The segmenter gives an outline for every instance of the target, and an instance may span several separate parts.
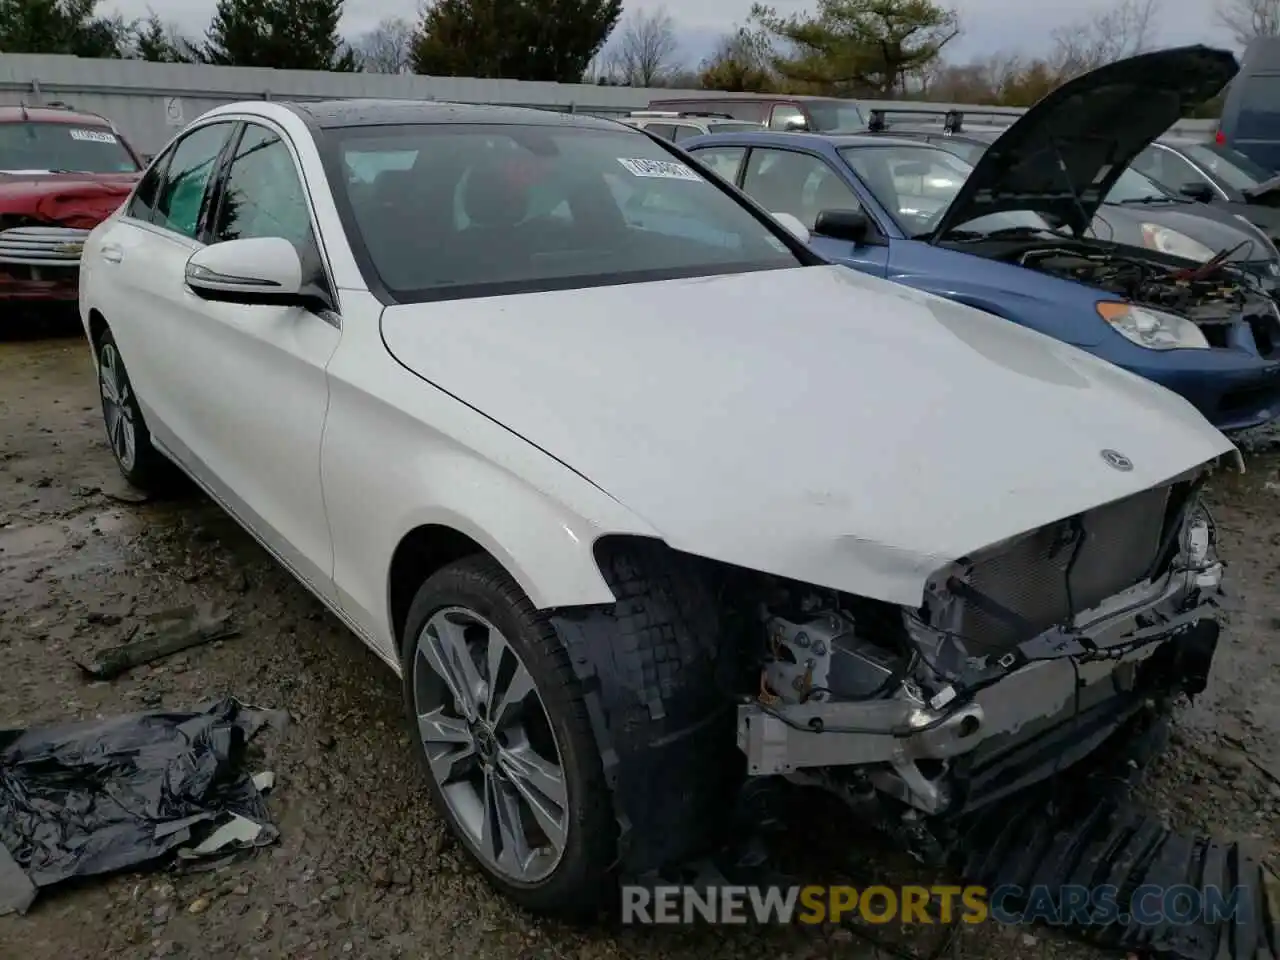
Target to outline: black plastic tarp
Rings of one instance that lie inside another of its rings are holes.
[[[262,824],[270,823],[264,801],[245,766],[246,745],[256,732],[283,715],[246,707],[234,699],[224,699],[191,712],[143,712],[106,719],[0,732],[0,913],[27,909],[37,890],[72,878],[113,872],[156,860],[237,814]]]

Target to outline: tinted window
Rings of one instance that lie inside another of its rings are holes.
[[[127,148],[108,127],[63,123],[35,122],[11,122],[0,124],[0,171],[27,171],[80,172],[102,174],[135,172],[140,168]]]
[[[232,127],[231,123],[217,123],[197,129],[180,141],[173,152],[160,191],[154,222],[193,239],[199,229],[200,217],[205,205],[206,188],[225,140]]]
[[[807,127],[807,120],[804,113],[796,106],[788,104],[780,104],[773,107],[768,124],[769,128],[780,130],[803,128]]]
[[[737,174],[745,151],[745,147],[733,147],[727,146],[698,149],[694,153],[698,160],[709,167],[722,177],[731,182],[736,182]]]
[[[674,139],[675,131],[675,127],[673,124],[657,123],[649,123],[644,126],[645,130],[654,135],[670,140]]]
[[[691,137],[702,135],[703,131],[696,127],[680,124],[676,124],[673,129],[675,142],[687,139]]]
[[[1244,78],[1234,136],[1240,139],[1280,140],[1280,75],[1255,75]]]
[[[856,194],[824,160],[810,155],[780,150],[754,149],[749,158],[742,188],[771,213],[788,213],[798,218],[811,231],[819,211],[835,209],[861,209]]]
[[[348,170],[347,154],[415,153],[411,168],[385,170],[367,184],[336,178],[342,212],[353,241],[364,248],[373,271],[396,300],[418,300],[570,288],[682,276],[697,276],[797,266],[800,262],[776,233],[736,200],[640,132],[551,126],[424,125],[347,129],[331,132],[331,170]]]
[[[125,214],[136,219],[149,222],[153,219],[157,197],[172,151],[167,151],[152,164],[137,186]]]
[[[291,241],[304,257],[312,246],[311,221],[304,191],[289,149],[278,135],[264,127],[248,125],[229,165],[225,188],[219,201],[217,218],[212,231],[214,241],[267,237],[282,237]]]
[[[976,165],[977,161],[986,150],[989,145],[967,141],[959,141],[943,137],[935,141],[930,141],[942,149],[958,157],[970,165]]]

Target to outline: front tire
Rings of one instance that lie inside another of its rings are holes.
[[[99,386],[105,428],[109,447],[124,478],[132,485],[147,492],[157,492],[162,484],[167,463],[153,446],[139,405],[118,347],[110,331],[106,329],[99,338],[96,347]]]
[[[559,637],[515,582],[494,559],[477,555],[448,566],[425,581],[413,599],[401,641],[404,701],[435,805],[491,886],[520,905],[537,913],[576,917],[592,916],[605,906],[617,883],[610,869],[616,854],[617,826],[580,686]]]

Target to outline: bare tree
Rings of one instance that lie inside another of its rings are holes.
[[[614,55],[616,62],[616,73],[632,86],[653,86],[659,84],[666,73],[674,68],[679,45],[675,35],[674,23],[663,7],[649,13],[637,12],[629,17],[624,23]]]
[[[403,18],[389,18],[382,21],[372,30],[358,38],[352,45],[360,69],[365,72],[395,74],[411,72],[411,53],[414,27]]]
[[[1051,34],[1054,47],[1052,65],[1063,80],[1106,64],[1150,49],[1156,37],[1160,0],[1119,0],[1114,5],[1067,26],[1059,28]]]
[[[1280,0],[1218,0],[1215,9],[1217,23],[1229,29],[1238,45],[1245,46],[1256,37],[1271,37],[1280,36]]]

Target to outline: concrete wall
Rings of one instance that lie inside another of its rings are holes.
[[[230,101],[265,98],[304,100],[363,97],[495,103],[530,106],[610,116],[646,107],[651,99],[706,95],[708,91],[691,91],[404,75],[354,74],[87,59],[52,55],[0,54],[0,104],[64,102],[111,118],[137,148],[146,153],[156,152],[175,132],[207,110]],[[1208,132],[1215,121],[1184,121],[1178,128]],[[864,107],[921,107],[919,103],[860,101]],[[928,104],[939,109],[966,105]],[[1006,107],[1002,112],[1017,114],[1022,111]]]

